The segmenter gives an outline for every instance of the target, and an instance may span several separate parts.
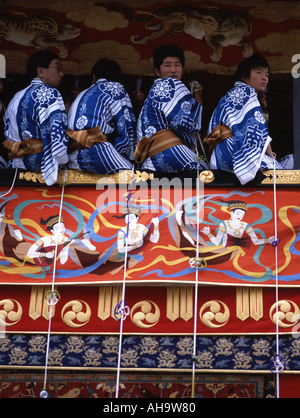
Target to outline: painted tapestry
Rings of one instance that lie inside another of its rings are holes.
[[[203,70],[218,74],[232,74],[236,66],[243,58],[257,52],[268,58],[272,71],[290,72],[292,68],[291,58],[300,51],[299,38],[299,3],[294,1],[281,2],[264,0],[240,1],[219,0],[215,2],[151,0],[143,2],[136,0],[124,0],[120,2],[68,0],[44,0],[40,2],[33,0],[4,0],[0,6],[0,53],[5,56],[9,73],[25,72],[25,63],[27,58],[38,49],[52,48],[57,51],[63,61],[64,73],[76,75],[88,74],[97,59],[104,57],[116,60],[121,66],[124,74],[143,75],[153,75],[151,56],[154,48],[164,43],[175,43],[184,49],[186,56],[186,71]]]
[[[1,199],[0,252],[0,284],[50,284],[54,279],[56,284],[93,283],[143,283],[195,283],[233,285],[275,286],[277,274],[279,286],[300,286],[299,263],[300,248],[299,239],[300,206],[298,189],[283,189],[275,196],[278,213],[274,219],[274,189],[250,189],[235,190],[208,188],[197,194],[196,187],[182,187],[142,187],[129,191],[127,187],[108,187],[104,185],[95,187],[67,187],[61,204],[62,187],[15,187],[11,194]],[[275,251],[277,247],[278,259],[276,264]]]

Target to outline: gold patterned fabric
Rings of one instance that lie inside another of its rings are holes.
[[[40,139],[31,138],[30,140],[26,140],[26,139],[21,142],[14,142],[6,140],[3,143],[4,147],[8,150],[8,156],[10,160],[17,158],[22,158],[28,155],[38,154],[39,153],[43,152],[44,148],[43,145],[43,141]]]
[[[107,136],[103,133],[99,127],[94,127],[89,129],[85,130],[74,131],[70,129],[67,130],[66,134],[70,137],[70,141],[68,149],[68,152],[71,153],[77,150],[84,148],[92,148],[95,143],[109,142]]]
[[[144,137],[140,140],[137,146],[134,154],[134,158],[137,163],[142,163],[148,158],[150,158],[157,154],[177,145],[182,145],[183,141],[174,133],[169,130],[165,129],[160,131],[155,134],[150,138]]]
[[[210,153],[212,153],[216,146],[223,141],[233,136],[233,134],[232,130],[225,125],[221,125],[221,126],[217,125],[209,135],[205,138],[204,138],[203,142],[208,145]]]

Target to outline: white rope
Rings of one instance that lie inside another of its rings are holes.
[[[128,250],[128,237],[129,233],[130,221],[128,221],[127,225],[125,251],[124,270],[122,286],[122,297],[119,309],[120,315],[120,328],[119,341],[118,360],[117,367],[116,390],[116,398],[120,397],[119,396],[120,376],[121,364],[122,349],[123,339],[123,323],[127,316],[125,312],[126,311],[125,304],[125,292],[126,282]],[[128,210],[129,208],[128,214],[130,214],[130,202],[132,189],[133,185],[134,171],[134,165],[132,169],[131,183],[130,192],[128,198]]]
[[[278,304],[279,300],[279,296],[278,273],[278,234],[277,211],[277,194],[276,171],[276,163],[274,159],[273,173],[274,181],[274,214],[275,236],[275,242],[274,246],[275,250],[275,258],[276,280],[276,354],[274,363],[276,376],[276,397],[280,399],[280,373],[282,365],[280,361],[279,333],[279,318],[278,316],[279,312],[279,308]]]
[[[3,197],[5,197],[10,194],[13,189],[15,185],[16,180],[17,178],[18,168],[16,168],[14,177],[12,185],[9,191],[1,195],[0,194],[1,199]]]
[[[40,394],[41,398],[48,398],[48,392],[46,391],[47,383],[48,372],[49,352],[50,348],[51,328],[53,308],[56,304],[58,302],[57,295],[58,294],[55,290],[55,283],[57,262],[58,253],[59,237],[58,235],[55,244],[54,261],[52,281],[51,292],[49,292],[49,297],[47,301],[49,308],[49,317],[47,337],[46,355],[45,362],[45,368],[44,379],[43,390]],[[62,211],[64,198],[65,184],[67,172],[66,168],[64,175],[64,180],[62,186],[61,200],[60,203],[59,218],[58,222],[60,223],[62,218]]]
[[[197,265],[199,258],[199,239],[200,217],[200,206],[199,202],[200,188],[200,174],[199,169],[200,159],[198,151],[197,154],[197,171],[196,188],[196,192],[197,206],[196,204],[197,215],[196,248],[196,260],[195,265],[196,269],[195,276],[195,281],[194,304],[194,328],[193,345],[192,368],[192,399],[195,395],[195,376],[197,357],[197,350],[196,352],[197,344],[197,330],[198,308],[198,287],[199,273],[199,269]]]

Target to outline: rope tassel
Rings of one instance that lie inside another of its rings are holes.
[[[279,292],[278,269],[278,246],[280,242],[278,238],[277,208],[277,191],[276,176],[276,172],[275,159],[274,162],[273,174],[274,182],[274,215],[275,235],[275,239],[272,244],[274,248],[275,252],[276,279],[276,355],[272,359],[270,365],[272,373],[276,373],[276,397],[280,399],[280,379],[279,374],[284,370],[286,363],[284,358],[280,355],[279,332],[279,313],[278,309],[279,309],[278,305],[279,301]]]
[[[60,298],[59,292],[55,288],[56,269],[58,253],[59,238],[58,236],[55,244],[54,265],[53,270],[52,285],[51,290],[45,293],[45,298],[49,307],[49,318],[47,338],[46,357],[45,361],[45,365],[44,382],[43,389],[40,394],[40,398],[49,398],[49,394],[46,390],[47,386],[48,368],[49,356],[50,346],[51,330],[51,326],[53,307],[59,302]],[[62,219],[62,211],[64,199],[64,194],[66,182],[65,182],[67,174],[67,170],[65,170],[64,177],[64,181],[62,187],[61,199],[60,203],[59,218],[58,222],[60,223]]]

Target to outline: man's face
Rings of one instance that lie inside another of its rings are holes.
[[[183,72],[183,68],[179,58],[175,57],[168,57],[166,58],[165,58],[159,69],[155,68],[155,75],[161,78],[162,79],[169,77],[176,78],[174,79],[181,80]]]
[[[61,65],[59,59],[55,59],[50,62],[49,68],[38,67],[38,77],[47,85],[51,87],[57,88],[61,82],[64,74],[63,73]]]
[[[257,67],[259,68],[253,69],[251,70],[250,77],[246,79],[243,80],[245,83],[253,87],[258,92],[265,92],[269,82],[269,70],[266,68]]]

